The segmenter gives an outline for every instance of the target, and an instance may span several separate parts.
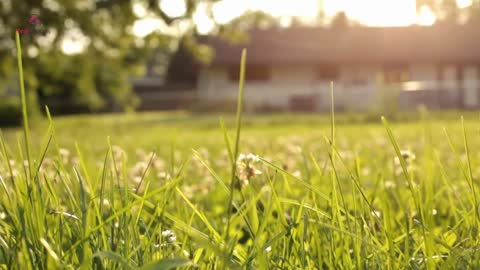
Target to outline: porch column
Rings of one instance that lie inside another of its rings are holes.
[[[473,66],[466,66],[463,71],[464,76],[463,77],[462,86],[464,90],[463,101],[464,107],[468,109],[477,108],[479,104],[478,87],[479,89],[478,76],[478,71],[477,67]]]

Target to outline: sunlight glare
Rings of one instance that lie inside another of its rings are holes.
[[[255,10],[259,10],[267,12],[276,17],[287,16],[293,16],[314,17],[318,15],[318,10],[319,0],[298,0],[294,1],[290,0],[248,0],[245,1],[250,9]]]
[[[132,9],[134,13],[137,17],[141,18],[146,16],[147,12],[146,8],[140,3],[134,3],[132,7]]]
[[[237,17],[241,16],[242,14],[246,12],[248,8],[246,2],[242,1],[234,0],[223,0],[213,4],[212,10],[215,21],[221,24],[225,24]]]
[[[461,9],[466,8],[472,5],[473,3],[473,1],[471,0],[456,0],[457,7]]]
[[[215,22],[221,24],[225,24],[238,17],[247,11],[263,11],[281,19],[282,17],[297,16],[303,19],[314,19],[318,16],[319,10],[319,5],[323,5],[324,13],[328,18],[332,18],[339,12],[344,11],[348,17],[352,20],[368,26],[405,26],[414,24],[427,25],[432,25],[436,19],[435,15],[431,9],[422,5],[417,14],[416,5],[416,0],[307,0],[221,0],[212,5],[213,20],[207,14],[207,4],[201,2],[194,13],[193,18],[198,30],[201,34],[206,34],[213,30],[215,26]],[[184,15],[186,11],[186,5],[185,0],[162,0],[159,5],[169,16],[176,17]],[[152,31],[161,27],[160,22],[154,19],[149,19],[134,23],[134,30],[137,35],[144,36]],[[472,0],[456,0],[459,7],[462,8],[467,7],[472,4]],[[142,14],[145,12],[139,7],[135,7],[135,13]]]
[[[428,26],[434,24],[436,20],[436,17],[433,11],[427,6],[422,6],[420,9],[417,20],[417,22],[419,25],[423,25]]]
[[[415,0],[366,0],[362,1],[354,0],[332,0],[328,1],[324,1],[324,9],[327,16],[333,16],[339,12],[344,11],[348,17],[363,24],[371,26],[403,26],[412,24],[416,22],[416,4]]]
[[[183,16],[186,12],[186,4],[184,0],[162,0],[160,3],[160,7],[168,16],[173,17],[178,17]]]
[[[195,11],[193,15],[193,19],[196,25],[197,29],[197,31],[201,34],[207,34],[214,28],[215,24],[212,20],[207,14],[206,8],[207,8],[206,4],[204,3],[200,3]]]
[[[143,18],[145,19],[136,20],[134,23],[133,28],[133,32],[136,36],[140,37],[144,37],[156,30],[161,28],[163,26],[163,22],[161,20],[153,18]]]

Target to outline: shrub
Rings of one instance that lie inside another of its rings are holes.
[[[16,126],[21,124],[22,115],[20,99],[17,97],[4,97],[0,99],[0,126]]]

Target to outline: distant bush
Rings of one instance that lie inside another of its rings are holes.
[[[0,126],[16,126],[21,124],[22,118],[21,105],[20,101],[18,97],[4,97],[0,99]]]

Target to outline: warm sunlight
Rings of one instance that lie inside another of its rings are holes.
[[[323,5],[324,12],[327,18],[331,18],[339,12],[345,12],[350,19],[369,26],[402,26],[414,24],[429,25],[433,24],[436,19],[434,13],[427,7],[421,7],[417,13],[415,0],[310,0],[246,0],[242,1],[234,0],[223,0],[213,4],[212,14],[214,20],[221,24],[226,23],[242,14],[248,10],[259,10],[267,12],[277,17],[288,16],[299,16],[306,21],[312,21],[318,16],[319,10],[319,5]],[[203,5],[195,14],[194,19],[197,25],[199,32],[204,34],[209,32],[214,27],[214,22],[206,14],[205,8]],[[185,11],[185,2],[182,0],[162,0],[160,6],[169,16],[181,16]],[[136,24],[134,28],[135,32],[144,35],[159,27],[158,23],[151,26],[146,22]],[[461,8],[466,7],[472,4],[472,0],[457,0],[457,5]],[[138,15],[144,13],[140,7],[135,7],[134,10]]]
[[[457,6],[460,8],[465,8],[470,6],[471,4],[472,6],[473,1],[471,0],[456,0]]]
[[[361,1],[355,0],[324,0],[324,7],[326,14],[332,16],[338,12],[344,11],[349,18],[351,19],[370,26],[402,26],[416,23],[417,19],[416,10],[416,4],[415,0],[365,0]]]

